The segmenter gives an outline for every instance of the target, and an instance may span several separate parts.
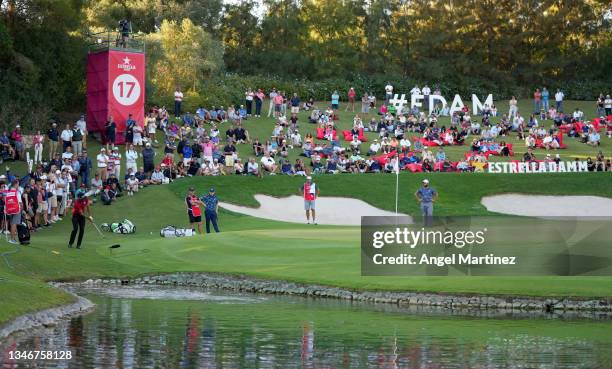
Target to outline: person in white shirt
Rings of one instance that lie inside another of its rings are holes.
[[[166,180],[166,178],[162,171],[160,166],[156,166],[154,171],[151,175],[151,179],[150,183],[156,185],[163,184]]]
[[[553,149],[558,149],[559,147],[559,143],[549,134],[547,134],[543,139],[542,143],[546,150]]]
[[[105,148],[101,148],[100,153],[96,156],[97,162],[98,173],[99,175],[103,182],[107,179],[107,167],[109,158],[106,154],[106,150]]]
[[[114,170],[113,172],[117,178],[120,178],[121,160],[122,156],[119,151],[118,147],[114,147],[111,155],[113,162],[113,166]]]
[[[302,145],[302,139],[301,135],[297,129],[291,134],[290,138],[291,138],[292,145],[296,147],[301,147]]]
[[[130,169],[128,178],[126,179],[127,195],[129,196],[133,196],[134,192],[138,192],[139,188],[139,181],[135,176],[134,172],[130,172],[132,171]]]
[[[421,91],[424,96],[424,102],[423,100],[424,107],[427,111],[429,108],[429,95],[431,94],[431,90],[428,85],[425,85],[422,89],[422,91]]]
[[[389,102],[393,97],[393,87],[389,81],[385,87],[385,101],[387,105]]]
[[[127,150],[126,151],[125,156],[126,154],[126,170],[129,174],[131,168],[133,174],[137,171],[137,166],[138,152],[135,150],[133,145],[129,145]]]
[[[579,108],[575,108],[577,109],[573,112],[573,118],[578,121],[582,121],[584,116],[584,114]]]
[[[133,128],[133,144],[137,146],[142,146],[143,144],[143,130],[138,123]]]
[[[66,152],[62,153],[61,159],[62,157],[62,163],[66,159],[72,160],[74,155],[73,156],[72,148],[73,147],[69,146],[65,148]]]
[[[352,140],[350,144],[351,150],[354,153],[360,154],[360,147],[362,143],[358,138],[358,136],[356,135],[354,135]]]
[[[271,117],[272,113],[274,109],[274,101],[273,103],[274,98],[278,95],[278,93],[274,87],[271,92],[269,94],[269,102],[268,117]]]
[[[271,157],[269,152],[266,152],[262,158],[261,157],[261,162],[264,169],[270,173],[270,175],[275,175],[276,170],[277,166],[273,158]]]
[[[607,116],[612,115],[612,99],[610,95],[606,95],[606,97],[604,101],[604,105],[605,113]]]
[[[410,151],[411,145],[411,144],[410,140],[406,137],[405,137],[400,140],[400,147],[402,151],[402,152],[406,152]]]
[[[376,154],[380,150],[381,146],[377,139],[375,139],[370,146],[368,151],[368,155],[372,155]]]
[[[67,147],[71,146],[72,138],[73,133],[69,124],[66,124],[65,129],[61,132],[60,137],[62,141],[63,145],[63,151],[67,151],[66,150]]]
[[[515,96],[511,96],[513,97],[509,100],[509,109],[508,118],[510,119],[514,119],[518,112],[518,102]]]
[[[81,130],[82,136],[82,144],[83,148],[87,148],[87,136],[88,134],[86,122],[84,114],[81,114],[80,118],[75,124],[77,128]]]
[[[260,176],[261,176],[261,172],[259,170],[259,165],[255,160],[254,158],[250,158],[247,165],[247,173],[251,175]]]
[[[182,101],[184,96],[179,87],[178,86],[174,94],[175,105],[174,114],[175,112],[175,117],[178,118],[180,117]]]
[[[421,95],[421,89],[417,86],[419,85],[415,85],[410,91],[411,96],[416,95]]]
[[[555,92],[556,110],[559,112],[563,112],[563,107],[564,93],[559,89],[558,88],[556,94]]]

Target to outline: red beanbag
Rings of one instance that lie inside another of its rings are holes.
[[[406,165],[405,168],[406,169],[412,172],[422,172],[422,164],[420,163],[412,163]]]
[[[324,139],[324,129],[322,128],[316,128],[316,138],[320,140]]]

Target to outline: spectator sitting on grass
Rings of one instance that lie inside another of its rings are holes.
[[[253,175],[259,177],[263,176],[260,170],[259,165],[255,160],[256,159],[251,157],[248,162],[247,165],[247,174],[249,175]]]
[[[126,181],[127,196],[133,196],[135,192],[138,192],[139,188],[139,182],[134,173],[130,173],[128,178]]]
[[[560,145],[556,138],[554,137],[550,134],[546,134],[543,139],[542,143],[546,150],[553,149],[559,149]]]
[[[271,157],[270,152],[266,152],[262,158],[261,161],[262,166],[265,171],[269,172],[270,175],[274,175],[276,174],[277,166],[273,158]]]
[[[104,205],[111,205],[111,204],[115,199],[114,195],[111,190],[110,186],[104,186],[104,188],[101,194],[101,200]]]
[[[159,185],[165,183],[167,179],[164,175],[161,170],[161,165],[160,167],[159,165],[155,167],[155,169],[151,175],[151,177],[150,184],[155,185]]]
[[[281,162],[281,173],[287,175],[293,176],[295,174],[294,171],[294,170],[291,164],[288,160],[284,159],[282,159]]]
[[[600,134],[596,131],[592,129],[591,129],[589,134],[588,135],[586,144],[590,146],[596,147],[600,145]]]
[[[378,139],[374,139],[374,140],[370,145],[367,155],[369,156],[377,154],[381,147],[380,142],[379,144]]]

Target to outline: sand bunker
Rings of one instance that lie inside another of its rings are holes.
[[[394,212],[387,211],[376,208],[361,200],[351,198],[335,197],[322,197],[316,200],[316,216],[318,224],[337,225],[360,225],[361,220],[361,216],[395,216]],[[234,212],[267,219],[281,221],[297,223],[306,223],[303,198],[298,196],[294,196],[279,198],[259,194],[254,196],[260,204],[260,208],[254,208],[242,206],[221,202],[220,206],[226,209]],[[398,215],[406,216],[403,213]]]
[[[612,199],[603,197],[593,196],[559,196],[537,195],[507,194],[502,195],[488,196],[483,198],[481,202],[489,211],[506,214],[525,216],[545,217],[554,216],[566,216],[570,217],[589,216],[612,216]]]

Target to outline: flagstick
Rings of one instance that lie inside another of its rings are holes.
[[[396,185],[395,204],[395,213],[397,217],[398,215],[398,206],[399,188],[399,173],[400,172],[396,171]]]

